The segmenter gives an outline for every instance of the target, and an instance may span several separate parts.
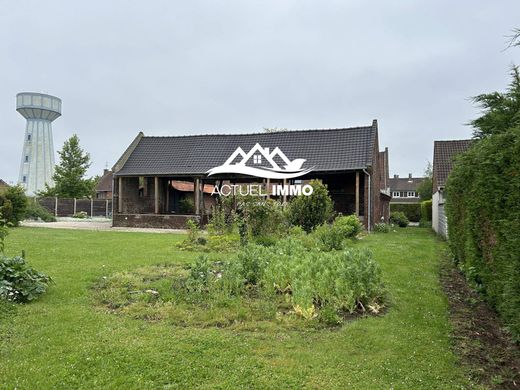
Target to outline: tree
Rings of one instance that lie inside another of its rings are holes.
[[[511,73],[512,80],[506,92],[496,92],[478,95],[472,100],[483,109],[484,114],[480,117],[470,122],[474,128],[473,137],[479,139],[495,134],[500,134],[512,128],[520,125],[520,76],[518,67],[512,66]]]
[[[27,198],[25,194],[25,190],[20,186],[11,186],[4,192],[0,196],[0,212],[3,216],[6,221],[14,226],[18,226],[19,222],[24,219],[27,206]]]
[[[432,199],[432,189],[433,185],[432,180],[433,175],[432,170],[432,166],[430,162],[428,162],[427,166],[424,172],[424,179],[422,183],[417,188],[420,199],[423,201]]]
[[[79,198],[93,196],[97,182],[95,178],[85,178],[86,173],[91,164],[89,153],[84,152],[79,143],[78,135],[74,135],[64,143],[62,150],[58,152],[60,159],[60,164],[55,167],[55,172],[53,176],[54,183],[54,187],[46,186],[45,190],[37,194],[40,196],[52,196],[74,198]]]

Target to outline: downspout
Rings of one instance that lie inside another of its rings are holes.
[[[367,229],[370,233],[371,229],[371,183],[371,176],[365,168],[363,168],[363,172],[368,176],[368,212]]]

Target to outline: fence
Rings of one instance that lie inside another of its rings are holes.
[[[46,198],[41,198],[37,199],[38,203],[56,217],[70,217],[80,212],[84,212],[91,217],[112,217],[112,200],[92,199],[59,198]]]

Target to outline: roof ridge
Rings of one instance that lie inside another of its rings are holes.
[[[368,125],[366,126],[360,126],[340,128],[333,128],[311,129],[301,129],[287,130],[271,132],[262,132],[240,133],[210,133],[198,134],[176,135],[154,136],[155,135],[148,136],[146,135],[142,138],[180,138],[193,137],[216,136],[221,136],[254,135],[274,134],[287,133],[310,132],[336,131],[347,130],[368,129],[372,129],[372,125]]]

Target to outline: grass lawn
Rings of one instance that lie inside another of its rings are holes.
[[[359,389],[378,388],[459,388],[468,384],[450,348],[447,302],[441,291],[438,277],[439,253],[445,245],[426,229],[406,228],[396,233],[371,235],[357,242],[356,246],[372,248],[394,302],[384,316],[361,318],[334,330],[291,330],[278,327],[242,330],[211,328],[177,327],[165,322],[148,322],[105,312],[94,306],[90,288],[101,276],[146,265],[168,262],[183,263],[193,261],[198,254],[174,250],[173,243],[183,238],[179,235],[61,230],[37,228],[13,228],[7,242],[8,253],[15,255],[25,249],[29,264],[53,277],[56,283],[37,302],[13,308],[0,305],[0,365],[0,388],[15,389],[78,388],[123,388],[127,389],[195,387],[200,388],[339,388]]]

